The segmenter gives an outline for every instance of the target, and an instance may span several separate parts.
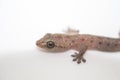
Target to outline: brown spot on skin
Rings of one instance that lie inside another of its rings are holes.
[[[86,39],[83,38],[80,40],[84,41]]]
[[[66,38],[70,38],[70,36],[66,36]]]
[[[93,43],[95,41],[92,40],[89,42]]]
[[[102,43],[103,42],[99,42],[100,46]]]
[[[72,44],[73,43],[76,41],[72,40]]]
[[[110,46],[110,43],[107,43],[107,46]]]
[[[114,46],[118,46],[118,44],[114,44]]]
[[[69,43],[69,47],[70,46],[73,44]]]
[[[67,42],[67,40],[64,41]]]

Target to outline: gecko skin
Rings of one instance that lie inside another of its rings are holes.
[[[36,40],[36,44],[37,46],[46,50],[55,51],[66,51],[71,49],[74,50],[79,51],[74,53],[76,54],[71,55],[73,58],[74,56],[73,61],[77,61],[78,64],[82,62],[86,62],[85,58],[83,57],[86,51],[89,50],[95,50],[102,51],[111,52],[115,52],[120,51],[120,38],[111,38],[100,36],[91,35],[87,34],[79,34],[79,31],[77,30],[68,29],[68,31],[64,34],[53,34],[47,33],[44,37],[37,41]]]

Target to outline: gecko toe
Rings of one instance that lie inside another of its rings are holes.
[[[81,60],[78,60],[77,63],[80,64],[81,62]]]
[[[82,57],[78,58],[77,59],[77,63],[80,64],[81,62],[85,63],[87,61]]]
[[[85,63],[86,61],[86,59],[84,59],[83,55],[79,54],[75,52],[76,53],[70,56],[74,57],[73,61],[77,61],[78,64],[82,63],[81,62]]]
[[[75,57],[79,54],[76,52],[72,55],[71,56],[71,57]]]
[[[87,59],[82,58],[82,62],[84,62],[85,64],[86,60]]]
[[[76,57],[76,55],[71,55],[71,57]]]
[[[77,61],[77,58],[74,58],[73,61]]]

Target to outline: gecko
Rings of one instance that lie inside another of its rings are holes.
[[[52,51],[57,52],[57,51],[61,52],[59,51],[75,50],[76,52],[72,55],[71,56],[73,57],[73,61],[76,61],[79,65],[81,62],[85,63],[86,61],[85,57],[84,59],[84,54],[85,54],[87,50],[95,50],[99,51],[112,52],[116,52],[120,51],[120,38],[113,38],[102,36],[93,35],[89,34],[79,34],[79,30],[71,29],[70,28],[66,31],[64,32],[66,33],[53,33],[55,34],[48,33],[43,37],[40,39],[36,41],[36,45],[39,47],[44,49],[48,51]]]

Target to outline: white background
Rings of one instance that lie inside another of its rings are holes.
[[[71,59],[70,54],[74,53],[74,51],[69,51],[61,53],[57,53],[55,54],[43,52],[37,49],[35,42],[37,40],[47,33],[61,33],[62,30],[67,29],[68,26],[80,30],[80,33],[84,33],[98,35],[118,38],[118,33],[120,29],[120,1],[118,0],[0,0],[0,80],[120,80],[120,52],[115,53],[111,54],[103,52],[93,51],[88,51],[85,57],[87,61],[84,65],[83,63],[79,65],[75,64],[77,63],[72,62],[72,57]]]

